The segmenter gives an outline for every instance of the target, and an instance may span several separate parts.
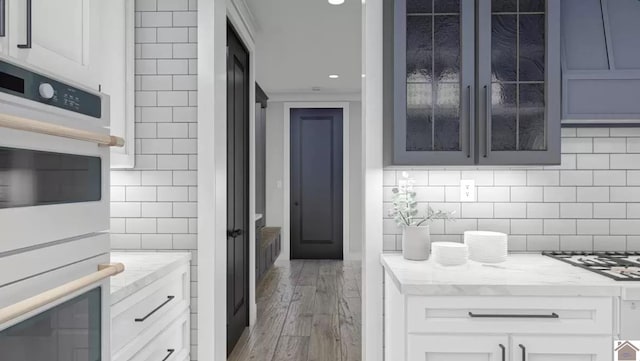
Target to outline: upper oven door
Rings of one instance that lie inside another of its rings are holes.
[[[109,229],[109,148],[90,142],[0,127],[0,253],[104,231]],[[108,96],[94,92],[90,95],[99,97],[98,105],[102,107],[99,118],[44,102],[40,102],[0,89],[0,116],[7,115],[100,134],[109,134],[104,124],[108,116]],[[91,91],[58,82],[54,97],[70,96],[74,89],[88,93]],[[14,93],[35,86],[33,80],[21,82],[14,79]],[[26,73],[21,75],[25,80],[30,76]]]

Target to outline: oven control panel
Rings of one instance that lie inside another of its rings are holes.
[[[101,118],[102,106],[102,100],[99,95],[93,94],[49,77],[40,74],[4,61],[0,60],[0,92],[10,94],[41,103],[97,118]]]

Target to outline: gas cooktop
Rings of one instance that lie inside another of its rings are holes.
[[[567,251],[544,251],[542,254],[585,269],[613,279],[617,281],[640,281],[640,252],[589,252]]]

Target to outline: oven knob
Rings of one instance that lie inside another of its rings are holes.
[[[55,91],[52,85],[48,83],[41,83],[39,86],[39,95],[44,99],[51,99],[54,97]]]

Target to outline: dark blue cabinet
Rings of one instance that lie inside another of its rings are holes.
[[[559,164],[560,157],[560,0],[465,0],[455,1],[433,0],[395,0],[394,25],[394,113],[393,161],[395,165]]]
[[[563,124],[570,125],[589,124],[593,125],[640,124],[640,1],[634,0],[562,0],[562,47],[563,51],[562,64],[562,104]]]

